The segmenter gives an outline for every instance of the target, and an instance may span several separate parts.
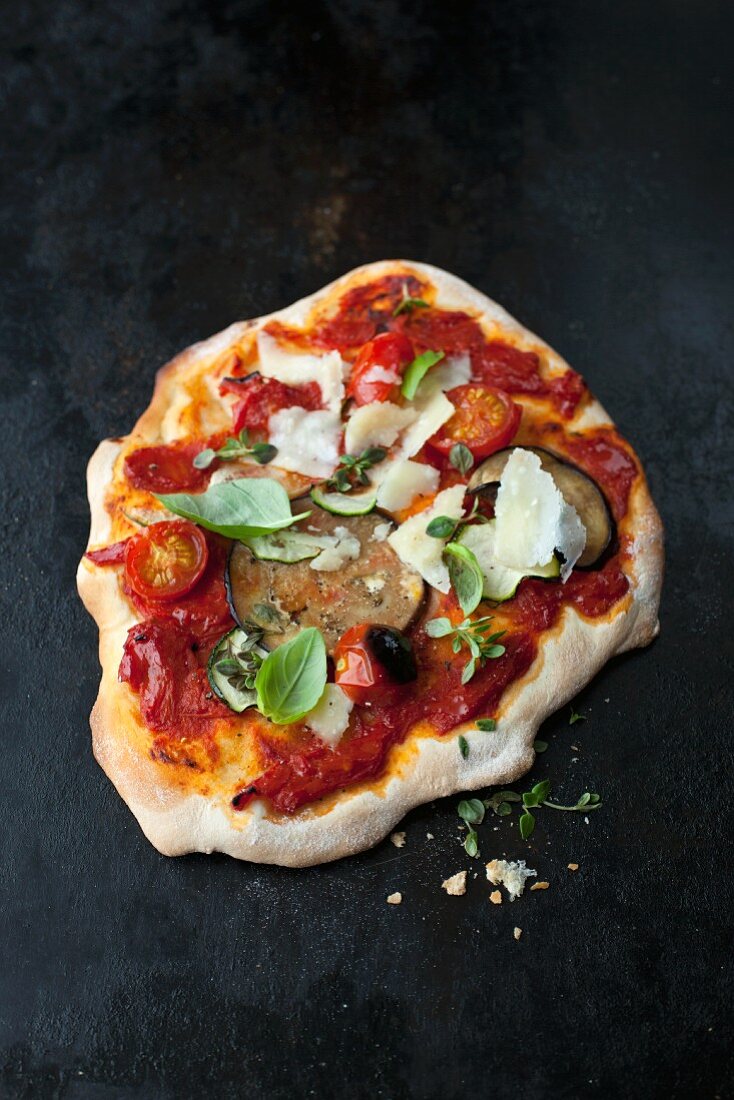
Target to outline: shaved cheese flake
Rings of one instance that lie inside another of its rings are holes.
[[[257,337],[259,363],[258,368],[263,377],[273,378],[289,386],[298,386],[314,380],[321,388],[323,402],[333,412],[339,412],[344,396],[343,373],[343,364],[338,352],[333,351],[323,356],[307,354],[294,354],[285,350],[272,335],[261,329]]]
[[[374,402],[356,408],[347,422],[345,430],[345,453],[358,455],[368,447],[377,446],[390,447],[405,428],[416,420],[417,414],[415,410],[401,407],[389,402]]]
[[[421,398],[432,395],[438,392],[445,392],[470,381],[472,372],[470,359],[468,355],[459,355],[446,359],[430,369],[421,383],[419,394]]]
[[[334,684],[326,684],[323,694],[317,705],[304,717],[304,723],[324,741],[333,750],[339,742],[349,723],[350,714],[354,704],[339,686]]]
[[[442,392],[432,394],[425,402],[416,403],[417,418],[406,430],[402,435],[397,454],[398,458],[410,458],[419,452],[423,446],[453,414],[456,409]]]
[[[487,879],[494,885],[504,885],[512,902],[523,893],[527,879],[531,877],[537,876],[537,871],[527,867],[524,860],[513,862],[502,860],[493,860],[486,864],[486,871]]]
[[[377,498],[377,505],[390,511],[398,511],[409,507],[419,495],[433,496],[439,487],[439,472],[431,466],[409,460],[399,460],[390,465],[378,491]]]
[[[464,513],[463,501],[466,487],[461,484],[444,490],[438,494],[429,508],[405,521],[389,536],[388,541],[403,563],[415,569],[431,586],[444,593],[448,593],[450,585],[448,570],[442,557],[446,541],[426,535],[426,527],[433,518],[444,515],[458,520]]]
[[[583,551],[586,540],[586,531],[575,509],[565,501],[549,473],[543,470],[538,455],[520,448],[515,448],[507,461],[501,476],[495,507],[495,552],[499,562],[510,568],[527,572],[549,564],[556,548],[565,559],[560,572],[564,582]]]
[[[308,564],[316,571],[326,571],[330,572],[338,570],[348,561],[357,559],[361,551],[361,545],[358,539],[344,526],[335,527],[333,545],[326,548]]]
[[[338,463],[342,426],[339,413],[328,410],[307,411],[298,405],[277,411],[271,416],[268,423],[269,442],[278,449],[274,464],[281,468],[317,478],[329,477]]]

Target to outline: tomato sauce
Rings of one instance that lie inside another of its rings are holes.
[[[574,570],[565,585],[527,577],[501,612],[512,623],[502,640],[507,652],[479,668],[466,686],[460,683],[466,655],[454,656],[447,639],[430,639],[419,625],[411,634],[420,676],[415,683],[382,692],[373,705],[355,707],[351,724],[335,751],[327,747],[303,725],[290,726],[286,737],[267,734],[265,725],[253,734],[264,762],[261,776],[233,796],[232,807],[240,810],[256,797],[266,798],[277,811],[288,813],[353,784],[378,778],[384,772],[390,752],[418,722],[427,721],[440,736],[466,720],[493,716],[506,689],[529,669],[537,654],[541,634],[555,626],[567,605],[589,619],[608,613],[628,592],[629,582],[620,565],[625,553],[623,536],[620,548],[593,570]],[[157,735],[151,752],[156,760],[195,766],[185,755],[184,739],[207,737],[221,718],[240,720],[211,693],[205,666],[215,642],[233,625],[223,585],[228,541],[207,533],[209,560],[203,577],[191,593],[172,602],[145,600],[122,584],[142,620],[128,633],[118,677],[139,694],[142,719]],[[539,355],[485,337],[477,321],[467,313],[420,307],[394,314],[405,295],[429,299],[431,289],[417,279],[391,275],[345,293],[335,314],[321,320],[309,334],[272,322],[268,329],[297,345],[338,349],[344,358],[353,359],[363,344],[387,330],[406,334],[418,353],[429,348],[470,355],[475,381],[512,393],[549,399],[557,417],[569,418],[588,392],[582,378],[571,370],[546,380]],[[639,466],[620,436],[610,427],[572,434],[551,418],[530,428],[533,441],[565,454],[599,483],[617,520],[623,519]],[[210,471],[196,471],[190,461],[201,445],[177,444],[141,449],[126,458],[125,473],[132,485],[158,492],[205,489]],[[88,555],[99,564],[117,564],[122,552],[115,546]],[[442,487],[458,479],[455,470],[444,471]],[[316,401],[316,395],[303,394],[305,408]],[[245,370],[241,361],[232,364],[232,375]],[[239,393],[243,382],[224,386]]]

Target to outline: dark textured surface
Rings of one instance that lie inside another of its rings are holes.
[[[732,510],[731,190],[731,7],[723,2],[421,4],[143,3],[29,2],[6,6],[2,207],[2,646],[3,772],[0,808],[0,1094],[4,1097],[446,1097],[729,1097],[731,1092]],[[495,908],[480,876],[464,898],[447,898],[440,880],[468,864],[457,840],[455,798],[409,815],[407,844],[298,874],[201,856],[169,861],[153,851],[91,756],[87,717],[97,688],[96,631],[74,594],[74,569],[87,537],[84,465],[99,438],[126,431],[148,402],[155,368],[185,345],[241,318],[276,309],[362,261],[398,255],[428,260],[455,272],[499,300],[568,356],[639,448],[668,529],[668,569],[660,638],[649,650],[612,662],[576,703],[588,720],[569,729],[567,712],[546,723],[549,749],[532,774],[554,778],[559,796],[599,789],[606,806],[586,824],[580,816],[545,813],[529,846],[506,821],[480,829],[482,856],[525,856],[552,888]],[[384,904],[395,888],[404,892],[401,908]]]

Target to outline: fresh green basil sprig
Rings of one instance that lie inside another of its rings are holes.
[[[257,693],[257,705],[261,713],[277,724],[286,725],[298,721],[316,706],[324,692],[327,676],[326,648],[323,637],[315,627],[309,627],[302,630],[292,639],[270,652],[261,665],[255,680],[255,689]]]
[[[239,478],[212,486],[203,494],[155,494],[157,498],[169,511],[188,519],[209,530],[233,539],[244,540],[283,529],[308,516],[310,511],[293,516],[287,493],[281,484],[270,478]]]

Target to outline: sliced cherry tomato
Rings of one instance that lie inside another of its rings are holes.
[[[447,393],[448,400],[455,406],[455,412],[429,441],[430,445],[446,456],[456,443],[462,443],[468,447],[475,459],[483,458],[507,446],[515,435],[521,418],[521,409],[502,391],[470,383],[455,388]]]
[[[128,584],[143,599],[169,600],[186,594],[196,585],[205,570],[208,558],[208,546],[203,532],[193,524],[185,520],[174,520],[153,524],[145,531],[133,536],[128,543],[125,561],[125,573]]]
[[[317,382],[310,382],[297,386],[288,386],[275,379],[264,378],[258,374],[254,374],[242,380],[227,379],[220,385],[220,393],[236,393],[240,398],[233,408],[233,432],[238,433],[244,428],[257,432],[267,433],[269,419],[275,413],[284,408],[299,406],[311,411],[321,409],[323,405],[321,390]]]
[[[203,491],[208,484],[211,471],[199,470],[193,466],[193,460],[197,453],[203,449],[203,445],[199,443],[182,444],[175,443],[141,448],[126,456],[124,465],[125,477],[134,487],[152,492],[164,493],[179,491]]]
[[[397,630],[376,624],[364,623],[350,628],[342,635],[334,650],[335,681],[354,702],[364,702],[375,696],[375,689],[409,682],[416,678],[417,672],[415,659],[410,641]]]
[[[403,333],[389,332],[377,336],[364,345],[353,365],[346,392],[348,397],[352,397],[358,406],[378,401],[387,401],[395,388],[400,382],[404,368],[415,358],[412,342]]]

